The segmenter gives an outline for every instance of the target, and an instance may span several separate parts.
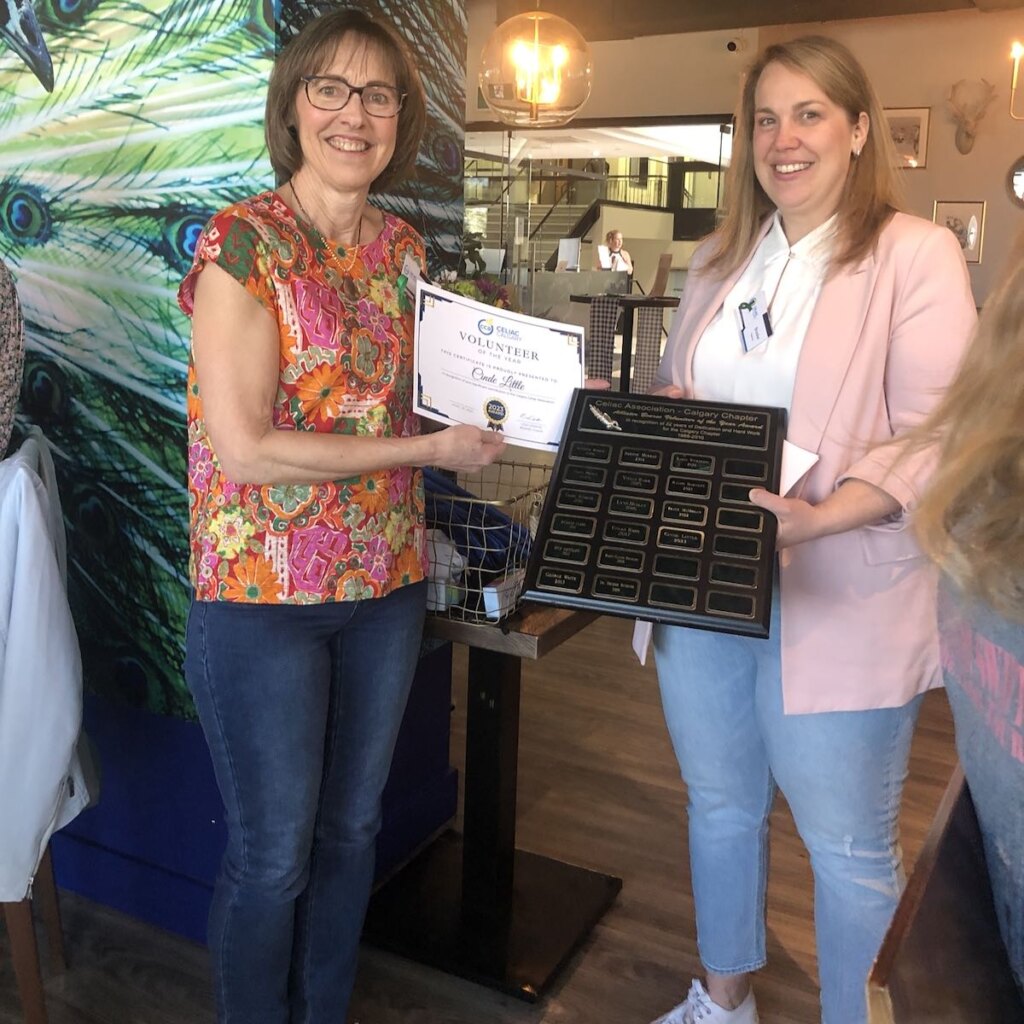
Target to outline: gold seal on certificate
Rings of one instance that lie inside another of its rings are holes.
[[[464,423],[501,432],[511,444],[556,452],[574,391],[584,385],[584,328],[515,313],[483,304],[420,281],[417,285],[414,355],[415,381],[414,406],[416,413],[447,424]]]
[[[503,431],[502,425],[508,417],[508,410],[504,402],[498,398],[489,398],[484,405],[484,413],[487,420],[487,424],[488,428],[496,431]]]

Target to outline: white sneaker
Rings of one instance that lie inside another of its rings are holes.
[[[700,980],[694,980],[685,1001],[651,1024],[758,1024],[759,1018],[756,1007],[752,988],[741,1004],[733,1010],[726,1010],[712,1001]]]

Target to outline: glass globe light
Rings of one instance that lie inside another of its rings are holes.
[[[567,123],[583,106],[591,93],[592,69],[590,48],[583,36],[567,21],[557,16],[537,10],[516,16],[500,24],[489,37],[482,54],[479,80],[485,101],[491,110],[503,123],[528,127],[556,126]]]

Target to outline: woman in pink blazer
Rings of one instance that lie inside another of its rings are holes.
[[[749,974],[765,964],[764,916],[768,817],[776,787],[782,788],[809,853],[815,879],[815,919],[824,1024],[864,1024],[866,976],[894,909],[903,880],[896,822],[920,694],[940,683],[935,626],[935,575],[914,542],[907,521],[929,472],[930,452],[899,460],[898,436],[925,416],[955,373],[975,323],[975,309],[963,256],[951,231],[896,212],[894,164],[881,108],[858,62],[842,45],[821,36],[771,46],[759,56],[743,85],[732,164],[729,214],[719,231],[698,248],[654,389],[666,395],[787,407],[789,413],[782,497],[754,488],[750,500],[778,517],[779,572],[769,641],[669,626],[655,627],[655,652],[665,715],[689,795],[689,842],[699,948],[707,978],[656,1024],[752,1024],[758,1020]]]

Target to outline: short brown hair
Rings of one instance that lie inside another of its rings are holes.
[[[346,36],[353,34],[378,53],[394,75],[397,89],[407,95],[398,117],[396,146],[390,162],[371,184],[370,192],[379,192],[394,182],[410,176],[415,166],[426,118],[426,98],[415,61],[407,44],[391,25],[358,9],[341,9],[307,22],[297,35],[287,43],[275,61],[269,82],[265,116],[265,136],[272,166],[280,181],[288,180],[302,165],[303,157],[295,130],[295,99],[303,76],[323,72]]]
[[[858,261],[873,249],[886,222],[899,206],[899,187],[891,141],[882,108],[860,63],[844,45],[825,36],[806,36],[765,48],[749,69],[741,91],[727,190],[728,211],[718,233],[717,246],[706,266],[724,276],[739,267],[750,252],[764,218],[774,207],[755,176],[752,141],[757,83],[769,64],[776,63],[810,78],[834,104],[846,111],[852,125],[863,111],[869,118],[869,131],[859,157],[851,159],[846,182],[838,209],[838,244],[832,264],[834,269]]]

